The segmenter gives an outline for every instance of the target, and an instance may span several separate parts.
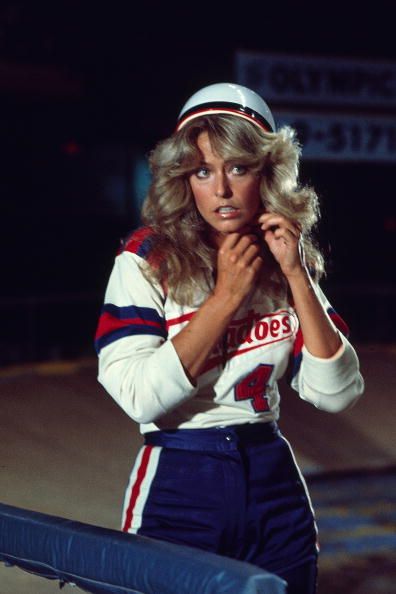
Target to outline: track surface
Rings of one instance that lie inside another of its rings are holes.
[[[396,347],[363,344],[358,350],[366,383],[366,393],[354,408],[336,416],[316,410],[283,385],[281,429],[293,445],[300,465],[307,478],[318,521],[322,553],[319,594],[391,594],[396,591],[396,439],[393,434],[396,415]],[[118,528],[123,493],[133,459],[141,443],[138,429],[96,382],[96,361],[87,360],[75,362],[61,362],[4,369],[0,374],[1,398],[0,429],[0,500],[6,503],[111,528]],[[48,594],[59,592],[58,584],[32,576],[19,570],[0,567],[0,594]]]

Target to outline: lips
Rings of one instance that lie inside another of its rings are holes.
[[[233,212],[237,212],[235,211],[239,210],[232,206],[224,206],[217,208],[215,212],[217,212],[221,214],[225,214]]]
[[[241,215],[241,209],[229,205],[225,206],[221,206],[217,208],[214,212],[215,217],[219,220],[228,221],[240,219]]]

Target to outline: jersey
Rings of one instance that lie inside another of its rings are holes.
[[[347,327],[331,306],[319,286],[313,285],[317,295],[331,319],[340,331],[342,346],[331,359],[320,359],[310,354],[304,345],[297,314],[285,295],[281,297],[266,297],[256,290],[244,302],[235,314],[223,338],[212,352],[195,384],[190,381],[173,345],[172,338],[185,327],[209,294],[203,289],[197,289],[193,305],[183,306],[174,301],[161,284],[147,279],[141,268],[146,265],[152,244],[151,228],[144,227],[134,232],[117,255],[106,290],[105,299],[96,334],[96,348],[99,359],[99,381],[127,414],[139,424],[142,433],[164,429],[189,429],[277,421],[279,417],[280,396],[277,382],[289,371],[291,384],[303,399],[324,410],[336,412],[349,406],[362,394],[364,386],[356,353],[347,337]]]

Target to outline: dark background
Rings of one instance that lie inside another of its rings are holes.
[[[1,131],[0,222],[1,239],[0,358],[3,364],[93,355],[93,335],[111,265],[121,237],[139,224],[139,208],[147,181],[144,158],[155,143],[173,132],[175,120],[185,100],[200,87],[216,82],[234,80],[234,53],[240,50],[396,61],[393,2],[359,3],[306,3],[302,2],[250,3],[84,2],[62,0],[57,2],[0,2],[0,127]],[[394,184],[396,165],[358,162],[328,163],[309,161],[302,163],[301,180],[314,185],[321,199],[323,216],[318,237],[328,261],[328,275],[323,284],[335,307],[348,320],[354,341],[387,342],[395,340],[395,274],[396,214]]]

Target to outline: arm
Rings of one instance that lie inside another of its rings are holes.
[[[284,217],[269,212],[260,217],[265,240],[278,263],[288,282],[292,295],[296,312],[299,319],[301,337],[303,345],[301,366],[291,385],[297,390],[302,398],[327,411],[336,412],[344,409],[354,403],[364,390],[364,383],[359,370],[359,361],[353,348],[344,335],[340,334],[329,314],[330,307],[320,290],[315,286],[301,260],[298,247],[299,229],[290,221]]]
[[[221,338],[232,316],[251,289],[262,262],[258,255],[259,247],[254,243],[257,237],[235,234],[228,236],[219,252],[217,281],[214,291],[197,311],[185,328],[171,340],[167,339],[164,315],[165,296],[160,287],[148,281],[140,270],[141,259],[135,254],[122,252],[117,258],[107,288],[104,307],[98,329],[96,342],[99,355],[99,381],[129,416],[139,423],[151,423],[196,394],[195,381],[213,348]]]
[[[232,233],[225,238],[218,252],[216,285],[213,292],[199,309],[186,327],[172,339],[173,344],[185,370],[191,381],[195,381],[213,349],[220,340],[233,316],[252,289],[258,273],[262,265],[257,238],[253,235],[242,235],[238,233]]]
[[[123,252],[116,259],[107,287],[104,306],[100,318],[96,335],[96,348],[99,359],[99,371],[98,380],[126,413],[138,423],[150,423],[194,395],[195,389],[186,375],[171,341],[167,337],[164,309],[165,296],[160,287],[147,281],[140,269],[141,259],[134,254]]]
[[[300,232],[297,227],[290,221],[284,217],[274,214],[266,213],[260,219],[264,233],[264,238],[287,280],[293,297],[294,306],[298,317],[306,348],[313,356],[321,358],[331,358],[341,346],[341,341],[338,332],[317,296],[310,277],[300,258],[298,246]]]

